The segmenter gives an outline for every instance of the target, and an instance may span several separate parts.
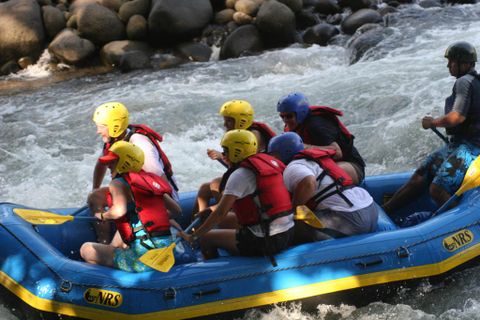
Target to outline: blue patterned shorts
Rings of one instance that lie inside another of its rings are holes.
[[[428,183],[433,183],[441,187],[451,194],[454,194],[458,189],[462,183],[465,173],[470,165],[480,153],[480,148],[469,143],[449,143],[428,156],[427,158],[417,170],[417,173],[425,177]]]
[[[131,243],[129,249],[115,249],[114,254],[114,264],[115,268],[129,272],[140,272],[150,271],[155,270],[147,266],[138,260],[142,255],[148,251],[141,243],[142,242],[138,239]],[[168,247],[172,242],[170,235],[163,237],[156,237],[152,239],[154,243],[156,248],[161,248]],[[151,240],[149,240],[144,241],[153,248]]]

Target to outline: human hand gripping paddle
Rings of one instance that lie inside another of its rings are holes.
[[[65,215],[39,210],[34,209],[14,208],[13,212],[29,223],[36,225],[56,225],[71,221],[98,221],[97,217],[89,216],[75,216],[74,214],[82,211],[88,208],[85,206],[75,211],[72,215]]]
[[[140,261],[149,267],[161,272],[168,272],[173,266],[175,262],[175,259],[173,251],[177,243],[183,238],[179,237],[167,247],[149,250],[139,258]],[[182,232],[189,233],[192,228],[196,226],[200,221],[202,217],[198,217]]]

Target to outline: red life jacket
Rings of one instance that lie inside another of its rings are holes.
[[[263,138],[265,143],[265,146],[268,146],[268,144],[271,138],[272,138],[277,135],[276,134],[268,125],[262,122],[258,122],[254,121],[250,127],[249,126],[248,130],[255,130],[259,131]]]
[[[318,116],[333,119],[341,131],[343,135],[347,138],[349,145],[353,145],[353,136],[342,122],[338,118],[338,116],[343,116],[343,112],[339,110],[330,107],[324,106],[310,106],[310,111],[309,116]],[[303,142],[307,144],[312,144],[312,141],[305,126],[305,122],[301,123],[294,131],[298,133],[302,138]],[[283,131],[288,132],[289,130],[286,125]]]
[[[267,154],[261,153],[250,156],[241,162],[239,166],[252,170],[256,176],[257,189],[254,193],[236,201],[233,207],[240,225],[244,226],[255,225],[265,221],[269,222],[282,216],[292,214],[292,207],[290,195],[284,184],[282,175],[285,165],[273,157]]]
[[[143,228],[149,237],[168,234],[170,225],[168,213],[164,203],[163,194],[171,194],[172,190],[170,185],[163,179],[155,174],[146,172],[142,170],[136,174],[134,172],[122,174],[122,176],[128,183],[135,202],[135,213],[130,212],[118,219],[114,220],[117,228],[124,242],[127,244],[138,238],[134,234]],[[132,224],[132,214],[136,214],[142,225],[140,228],[134,228]],[[107,197],[108,206],[112,206],[112,201],[111,194],[108,192]]]
[[[311,148],[312,149],[306,149],[296,154],[293,158],[294,160],[299,159],[305,159],[315,161],[324,171],[316,178],[319,184],[327,174],[329,176],[335,181],[330,185],[320,191],[316,194],[307,202],[307,206],[312,210],[322,201],[334,194],[338,193],[350,206],[353,206],[349,199],[341,192],[345,189],[354,185],[352,179],[332,158],[335,154],[335,150],[323,150]],[[336,189],[327,194],[327,192],[334,187]]]
[[[135,133],[144,135],[149,138],[149,139],[156,148],[164,167],[164,172],[168,180],[177,192],[178,188],[175,183],[173,179],[173,172],[171,164],[168,158],[161,148],[159,142],[163,141],[163,137],[152,129],[146,125],[142,124],[133,124],[128,126],[130,130],[129,134],[125,136],[124,140],[129,141],[131,136]],[[104,155],[108,152],[108,150],[112,143],[105,143],[103,151]]]

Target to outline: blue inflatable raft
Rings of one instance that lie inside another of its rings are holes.
[[[255,258],[223,256],[217,259],[175,266],[168,273],[150,272],[136,274],[84,263],[79,256],[79,248],[83,242],[96,240],[90,222],[68,222],[57,225],[32,225],[14,213],[14,209],[25,206],[8,203],[0,204],[0,278],[2,295],[11,297],[12,301],[20,302],[25,313],[19,316],[24,318],[33,311],[47,314],[92,319],[180,319],[231,315],[245,310],[284,302],[301,301],[304,307],[325,303],[343,302],[361,305],[373,300],[382,299],[393,287],[426,278],[435,278],[465,267],[476,261],[480,254],[479,240],[480,190],[474,189],[464,193],[458,206],[415,226],[400,229],[384,214],[380,215],[378,231],[374,233],[299,245],[276,255],[278,266],[274,268],[268,258]],[[363,184],[380,204],[409,178],[410,172],[369,177]],[[429,198],[426,194],[404,208],[400,214],[436,209]],[[89,216],[88,210],[62,209],[47,209],[52,212],[67,215]],[[181,201],[185,212],[190,213],[195,193],[183,193]]]

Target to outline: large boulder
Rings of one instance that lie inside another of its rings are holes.
[[[11,60],[16,61],[19,57],[30,56],[35,60],[39,57],[45,46],[45,36],[44,27],[42,21],[42,15],[40,7],[36,0],[11,0],[6,2],[0,3],[0,66]]]
[[[176,41],[200,34],[203,28],[207,26],[210,21],[213,17],[213,11],[212,6],[209,0],[153,0],[151,9],[148,18],[149,32],[152,42]]]
[[[153,51],[147,43],[137,41],[124,40],[120,41],[114,41],[107,44],[101,49],[100,56],[103,64],[119,68],[123,71],[129,71],[139,69],[151,68],[150,56],[152,55]]]
[[[334,26],[330,24],[326,23],[321,23],[316,25],[305,30],[303,37],[304,42],[310,44],[318,44],[322,46],[326,46],[331,38],[341,32]]]
[[[119,16],[122,21],[126,22],[134,15],[141,15],[145,17],[147,17],[150,9],[150,0],[134,0],[132,1],[126,2],[120,7],[119,12]]]
[[[378,54],[378,49],[371,49],[376,47],[379,43],[387,37],[393,34],[393,30],[390,28],[385,28],[377,24],[365,24],[356,31],[349,41],[347,45],[348,52],[349,56],[349,60],[350,64],[356,63],[358,61],[362,58],[369,58],[369,53],[374,54]]]
[[[315,8],[319,13],[327,15],[340,13],[341,9],[336,0],[318,0],[315,4]]]
[[[64,13],[59,9],[55,7],[47,5],[42,7],[43,19],[44,24],[48,37],[52,39],[61,31],[66,27],[66,21]]]
[[[77,27],[80,37],[88,39],[97,45],[103,45],[111,41],[120,40],[125,38],[125,27],[124,25],[116,13],[109,9],[95,3],[86,5],[78,9],[76,13],[77,17]]]
[[[124,0],[98,0],[100,1],[96,1],[103,6],[108,8],[116,12],[118,12],[120,8],[124,2]]]
[[[193,42],[186,42],[188,43],[183,43],[177,46],[176,49],[182,57],[190,61],[194,61],[203,62],[209,61],[212,54],[212,49],[206,45],[201,43]]]
[[[237,0],[234,7],[237,12],[242,12],[250,16],[255,16],[260,6],[261,5],[253,0]]]
[[[92,4],[96,4],[99,2],[96,0],[73,0],[69,7],[69,11],[73,13],[82,8],[88,5]],[[109,5],[105,5],[105,7],[110,8],[110,6]]]
[[[251,25],[244,25],[234,30],[226,39],[221,49],[219,58],[222,60],[232,58],[236,58],[241,56],[255,53],[263,50],[264,46],[259,32],[255,26]]]
[[[129,19],[126,27],[127,37],[130,40],[140,40],[142,41],[147,39],[148,33],[148,25],[147,21],[144,16],[140,15],[134,15]]]
[[[50,44],[48,48],[49,52],[57,59],[62,62],[69,64],[75,65],[80,63],[90,56],[95,52],[95,45],[91,41],[84,39],[80,38],[75,30],[70,29],[66,29],[58,34],[55,38]]]
[[[293,12],[297,12],[301,10],[303,6],[303,0],[276,0],[284,4],[290,8]]]
[[[339,0],[338,3],[342,8],[348,7],[352,9],[352,11],[356,11],[365,8],[370,8],[372,4],[372,1],[370,0]]]
[[[265,43],[272,47],[283,46],[293,43],[295,39],[296,25],[295,15],[291,9],[282,3],[275,0],[267,0],[261,6],[257,15],[255,24],[259,31]]]
[[[379,23],[383,22],[382,16],[376,11],[372,9],[360,9],[347,17],[341,24],[342,31],[347,34],[354,34],[357,29],[361,26],[368,23]]]

